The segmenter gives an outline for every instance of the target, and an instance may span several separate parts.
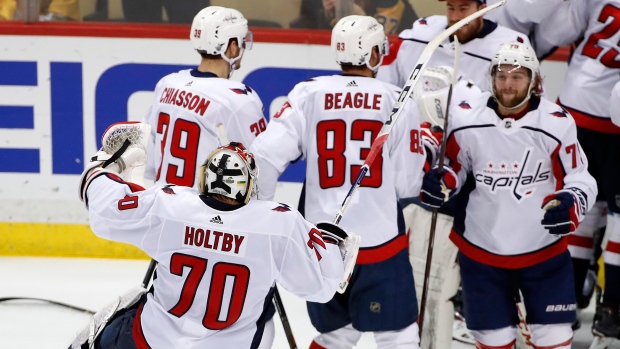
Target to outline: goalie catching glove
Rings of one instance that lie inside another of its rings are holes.
[[[80,180],[79,199],[87,204],[86,191],[90,182],[99,175],[106,173],[112,173],[117,174],[126,181],[143,186],[144,165],[146,164],[146,148],[150,134],[150,125],[137,122],[120,122],[112,125],[105,131],[102,137],[102,148],[91,158],[91,162],[86,167],[81,176]]]
[[[344,273],[343,278],[339,284],[337,291],[340,293],[344,293],[348,285],[355,266],[361,240],[359,235],[352,233],[348,233],[338,226],[332,223],[326,222],[321,222],[316,224],[316,226],[321,233],[324,241],[328,243],[332,243],[338,245],[344,264]]]
[[[420,196],[421,202],[432,208],[439,208],[442,204],[450,199],[455,193],[458,186],[458,177],[451,167],[445,165],[441,174],[439,172],[437,166],[425,173],[423,180]]]
[[[546,196],[541,207],[545,210],[545,213],[541,223],[545,229],[547,229],[550,234],[558,236],[563,236],[573,232],[576,230],[579,224],[579,205],[576,196],[569,192],[565,191],[562,191]]]

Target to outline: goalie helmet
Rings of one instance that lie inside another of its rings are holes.
[[[540,65],[535,52],[531,46],[527,44],[518,42],[504,43],[493,57],[491,63],[489,75],[493,95],[497,100],[494,81],[495,71],[501,71],[501,65],[512,65],[514,70],[521,67],[529,69],[531,73],[531,79],[526,98],[518,105],[510,109],[517,108],[529,100],[533,88],[537,82],[536,78],[539,74],[539,69]]]
[[[332,30],[331,45],[331,49],[338,64],[349,64],[356,66],[365,65],[374,72],[378,69],[382,62],[384,56],[389,55],[389,44],[382,25],[375,18],[368,16],[364,16],[350,15],[339,20]],[[380,59],[378,64],[374,66],[369,65],[372,51],[375,46],[379,47]]]
[[[258,170],[254,159],[253,154],[249,153],[241,143],[231,142],[230,144],[221,146],[211,153],[205,162],[200,168],[199,179],[200,179],[199,190],[201,194],[219,194],[236,200],[242,204],[246,204],[256,192],[256,183],[258,176]]]
[[[204,52],[210,55],[220,55],[226,59],[225,55],[230,39],[236,39],[241,49],[251,49],[252,43],[252,32],[248,30],[248,22],[240,12],[234,9],[217,6],[209,6],[200,11],[194,18],[191,26],[190,39],[195,49],[200,52]]]

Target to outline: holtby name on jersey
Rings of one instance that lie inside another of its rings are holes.
[[[244,242],[247,236],[244,234],[235,234],[205,229],[189,226],[185,226],[184,245],[194,248],[203,249],[211,249],[213,252],[236,255],[242,257],[245,255],[246,245]]]

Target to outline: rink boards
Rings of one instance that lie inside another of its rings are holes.
[[[36,24],[0,23],[1,54],[0,59],[0,237],[0,255],[74,256],[128,258],[147,258],[142,252],[131,246],[111,242],[95,237],[89,229],[87,212],[77,195],[79,177],[85,162],[100,146],[99,137],[112,122],[141,119],[151,103],[156,82],[166,74],[183,69],[194,68],[199,60],[188,39],[189,26],[34,23]],[[316,76],[335,73],[338,68],[329,50],[330,33],[318,31],[282,31],[267,29],[254,29],[254,48],[245,54],[241,68],[231,78],[251,86],[263,100],[265,117],[274,114],[280,107],[289,91],[296,83]],[[296,205],[305,165],[301,162],[290,166],[280,179],[277,200]],[[541,65],[547,94],[552,100],[557,96],[566,70],[564,50]]]

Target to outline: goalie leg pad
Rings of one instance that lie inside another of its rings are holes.
[[[100,310],[91,317],[89,324],[80,331],[68,349],[93,348],[95,341],[101,334],[106,325],[114,319],[115,315],[122,310],[127,309],[136,304],[146,292],[145,288],[139,286],[128,291]]]
[[[429,284],[427,292],[427,300],[422,339],[422,348],[450,348],[452,344],[452,339],[454,312],[454,305],[449,299],[456,294],[460,282],[459,267],[456,262],[457,248],[449,239],[449,235],[453,220],[450,216],[443,214],[438,214],[434,244],[433,256],[431,264]],[[409,233],[409,258],[413,269],[418,303],[421,299],[431,219],[432,213],[416,204],[410,204],[403,209],[403,213]]]

